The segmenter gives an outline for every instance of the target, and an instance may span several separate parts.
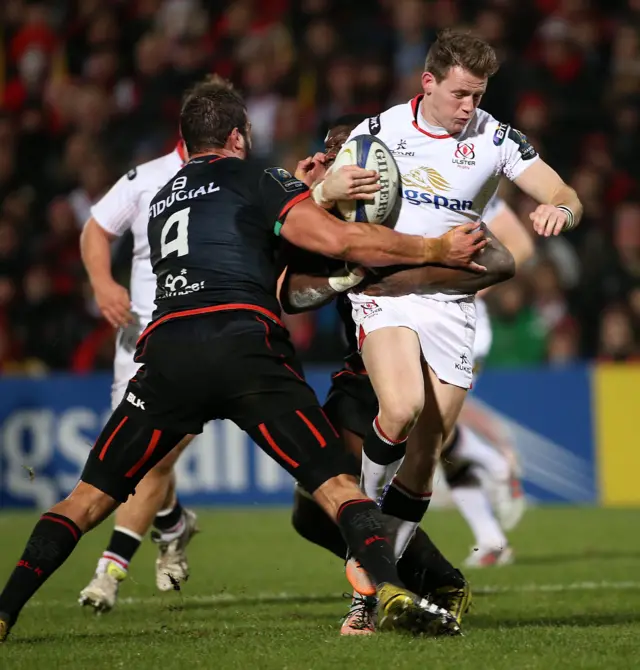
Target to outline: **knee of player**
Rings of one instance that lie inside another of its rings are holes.
[[[61,505],[64,505],[64,514],[73,520],[84,533],[97,525],[114,511],[118,504],[112,497],[88,483],[81,481]]]
[[[381,403],[380,408],[380,422],[394,432],[401,432],[408,433],[416,423],[422,411],[424,402],[423,397],[417,395],[412,397],[410,394],[408,396],[395,399],[393,401]]]

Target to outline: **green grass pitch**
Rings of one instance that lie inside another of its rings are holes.
[[[243,670],[403,669],[506,670],[594,668],[631,668],[639,665],[640,635],[640,511],[581,508],[542,508],[530,511],[511,537],[517,560],[514,566],[467,572],[475,592],[474,606],[464,621],[465,638],[416,639],[390,634],[366,638],[341,638],[337,631],[347,603],[340,595],[348,589],[340,563],[330,555],[298,538],[290,527],[287,511],[255,508],[248,510],[201,510],[199,521],[202,530],[189,549],[192,577],[180,592],[157,593],[154,580],[155,547],[145,540],[120,591],[122,600],[112,613],[98,617],[76,605],[79,590],[87,584],[110,531],[109,522],[84,539],[66,566],[54,575],[24,611],[7,644],[0,646],[0,670],[190,669]],[[454,511],[431,511],[425,526],[455,564],[465,557],[472,539],[459,516]],[[35,518],[35,514],[0,513],[0,582],[4,581],[18,558]]]

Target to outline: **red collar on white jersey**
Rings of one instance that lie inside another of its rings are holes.
[[[175,150],[178,154],[181,160],[183,167],[187,162],[187,154],[185,145],[183,140],[179,140],[175,148]]]
[[[420,104],[423,98],[424,98],[424,94],[418,94],[411,102],[411,107],[413,118],[412,125],[420,132],[426,135],[431,138],[436,139],[447,139],[453,136],[450,134],[433,134],[422,128],[420,126],[418,122],[418,115],[420,112]]]

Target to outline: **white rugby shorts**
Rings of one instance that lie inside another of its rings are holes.
[[[473,297],[466,297],[459,300],[441,301],[426,296],[414,295],[395,297],[373,297],[357,294],[349,294],[360,349],[367,334],[379,329],[389,327],[407,327],[418,334],[423,357],[441,381],[467,389],[471,387],[473,376],[473,350],[475,335],[476,311]]]
[[[138,338],[150,320],[150,318],[142,319],[141,317],[137,322],[123,329],[119,329],[116,339],[116,344],[114,362],[114,373],[111,394],[111,403],[112,409],[115,409],[123,399],[125,391],[130,380],[136,373],[141,364],[134,362],[135,346]]]
[[[476,330],[474,346],[474,363],[476,368],[481,367],[484,361],[490,352],[492,343],[492,331],[490,319],[486,304],[481,298],[476,298]]]

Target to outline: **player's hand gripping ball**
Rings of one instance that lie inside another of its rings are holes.
[[[374,171],[379,174],[379,189],[373,194],[373,198],[368,200],[345,200],[337,202],[337,207],[346,222],[365,222],[386,225],[393,228],[397,219],[397,212],[400,202],[400,175],[395,161],[387,146],[381,141],[372,135],[360,135],[344,143],[337,156],[332,170],[338,170],[345,166],[357,166],[364,169]]]

